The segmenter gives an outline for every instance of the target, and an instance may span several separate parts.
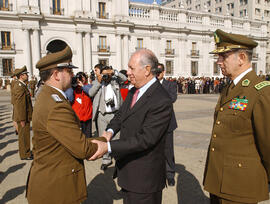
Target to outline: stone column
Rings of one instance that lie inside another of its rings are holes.
[[[33,73],[37,78],[38,74],[39,74],[37,69],[35,69],[35,67],[36,63],[40,60],[41,54],[40,54],[41,52],[40,43],[39,30],[37,29],[36,28],[33,32],[34,43],[33,50],[34,48],[33,55]]]
[[[122,54],[123,58],[123,63],[120,69],[126,69],[128,68],[129,52],[129,41],[128,37],[129,39],[128,35],[124,35],[123,40],[124,41],[123,44],[123,49],[124,47],[123,52],[123,56]]]
[[[92,48],[91,37],[91,33],[89,32],[88,31],[85,35],[85,56],[84,54],[85,60],[85,70],[87,73],[91,71],[90,70],[93,68],[92,61]]]
[[[79,70],[77,71],[81,71],[83,72],[85,71],[84,66],[84,61],[83,57],[84,59],[83,46],[83,38],[82,34],[84,33],[80,32],[79,32],[77,33],[78,37],[78,62]]]
[[[28,70],[30,75],[32,76],[33,74],[32,61],[31,51],[30,38],[30,34],[29,29],[24,29],[25,41],[26,42],[25,45],[26,43],[25,54],[24,52],[26,61],[25,63],[27,67],[27,71]]]
[[[116,37],[116,67],[117,65],[116,69],[122,69],[123,65],[122,61],[122,57],[121,46],[122,48],[121,43],[121,35],[117,34]]]

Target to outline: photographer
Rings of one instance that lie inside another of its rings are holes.
[[[82,72],[78,72],[75,77],[72,78],[72,86],[65,93],[72,106],[72,108],[80,120],[82,131],[86,136],[89,139],[92,135],[92,101],[88,94],[88,93],[91,88],[93,86],[87,83],[87,78],[86,74]]]
[[[97,64],[94,69],[96,74],[96,79],[93,83],[92,87],[89,91],[89,96],[94,98],[93,103],[93,120],[97,122],[99,136],[105,131],[105,129],[116,112],[122,104],[123,100],[120,91],[120,87],[119,83],[123,83],[127,80],[126,76],[114,69],[110,66],[105,66],[101,64]],[[106,170],[108,166],[112,164],[111,158],[108,154],[104,154],[102,161],[101,170]]]

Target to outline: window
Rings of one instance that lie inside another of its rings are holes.
[[[165,63],[166,67],[166,74],[169,75],[173,75],[173,61],[169,60],[168,59]]]
[[[53,0],[52,4],[53,6],[53,14],[57,15],[61,15],[61,9],[60,0]]]
[[[99,36],[99,51],[102,52],[106,52],[107,50],[106,36]]]
[[[166,43],[166,47],[167,49],[171,49],[172,48],[171,45],[171,40],[167,40]]]
[[[2,49],[11,49],[10,34],[10,32],[2,31],[1,33],[1,37]]]
[[[139,49],[143,48],[143,39],[142,38],[138,38],[137,41],[137,49]]]
[[[0,9],[3,10],[9,10],[9,0],[0,0]]]
[[[196,42],[192,42],[192,50],[196,50],[197,44]]]
[[[218,65],[217,66],[217,62],[214,62],[213,67],[213,74],[216,75],[220,75],[220,69]]]
[[[2,59],[3,71],[3,76],[10,76],[12,72],[12,66],[13,68],[12,63],[12,59]]]
[[[107,66],[109,65],[109,60],[107,59],[99,59],[99,63]]]
[[[191,75],[193,76],[197,76],[198,74],[198,61],[191,61]]]
[[[260,15],[261,10],[257,8],[255,10],[255,15]]]
[[[101,18],[105,19],[106,17],[106,3],[102,2],[99,2],[99,13],[98,17]]]

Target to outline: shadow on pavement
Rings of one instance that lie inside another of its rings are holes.
[[[113,204],[113,200],[117,200],[122,199],[122,192],[117,190],[116,185],[113,179],[112,178],[114,170],[114,168],[110,167],[103,173],[98,174],[95,178],[93,178],[91,182],[87,185],[88,196],[87,200],[82,203],[85,204]]]
[[[179,174],[177,180],[177,190],[178,200],[178,204],[208,204],[210,199],[206,196],[201,188],[199,181],[197,180],[195,176],[186,170],[184,165],[178,164],[176,164],[176,172]]]
[[[1,164],[3,160],[8,157],[18,153],[18,150],[13,150],[11,151],[5,152],[5,154],[1,156],[0,157],[0,162]]]
[[[9,143],[13,143],[18,141],[18,139],[11,139],[5,142],[1,143],[0,144],[0,150],[1,150],[6,147]]]
[[[26,186],[19,186],[21,187],[17,187],[9,190],[5,193],[0,201],[0,203],[6,203],[11,200],[12,200],[18,196],[18,195],[22,194],[25,190]]]
[[[0,182],[1,184],[3,180],[10,174],[17,171],[18,170],[23,168],[26,164],[27,163],[20,163],[22,164],[18,164],[8,168],[9,169],[5,172],[0,172]]]

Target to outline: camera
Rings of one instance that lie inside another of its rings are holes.
[[[104,74],[102,77],[102,81],[109,82],[111,78],[111,76],[107,74]]]
[[[93,82],[95,79],[95,74],[93,70],[90,72],[90,78]]]
[[[113,99],[109,99],[105,101],[105,104],[108,106],[115,107],[115,104]]]

